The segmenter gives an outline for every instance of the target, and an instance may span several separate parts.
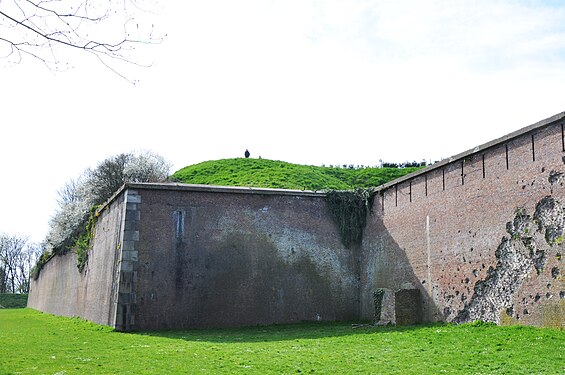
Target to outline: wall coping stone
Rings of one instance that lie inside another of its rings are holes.
[[[203,185],[194,184],[170,183],[127,183],[123,185],[96,211],[100,212],[125,191],[129,189],[150,190],[179,191],[216,193],[239,194],[270,195],[287,196],[314,197],[325,197],[327,193],[320,191],[267,188],[227,186]]]
[[[381,192],[391,187],[419,176],[440,168],[457,161],[464,159],[469,156],[505,143],[508,142],[525,134],[531,133],[565,118],[565,111],[557,114],[528,126],[486,143],[475,147],[474,148],[445,159],[424,168],[411,173],[379,186],[375,188],[375,192]]]

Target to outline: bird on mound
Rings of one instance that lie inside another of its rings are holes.
[[[245,156],[245,158],[249,158],[250,156],[250,152],[246,149],[244,154]]]

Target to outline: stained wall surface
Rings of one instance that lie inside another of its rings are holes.
[[[53,314],[67,316],[79,316],[100,324],[114,326],[115,318],[115,295],[117,291],[115,283],[117,275],[116,268],[119,251],[120,235],[122,231],[123,207],[123,200],[117,199],[101,212],[97,222],[92,249],[89,253],[88,264],[82,273],[78,271],[76,254],[72,252],[59,256],[55,256],[47,262],[41,271],[37,280],[31,280],[28,302],[28,307]]]
[[[565,286],[563,265],[565,218],[565,117],[563,113],[379,187],[360,246],[344,247],[323,193],[167,184],[130,184],[121,189],[100,214],[86,273],[78,273],[74,254],[54,257],[46,264],[37,281],[32,281],[28,306],[58,315],[79,316],[120,330],[236,326],[320,320],[372,320],[375,312],[373,293],[377,288],[385,288],[388,304],[398,297],[398,309],[387,305],[385,315],[411,322],[428,321],[464,322],[479,319],[505,324],[514,323],[563,327],[565,312]],[[417,308],[410,308],[412,297]]]
[[[423,296],[423,319],[427,321],[467,321],[479,319],[503,323],[519,322],[525,324],[563,326],[565,314],[562,254],[564,250],[563,241],[565,191],[563,185],[565,173],[565,142],[562,114],[519,133],[491,143],[382,187],[373,207],[363,244],[363,270],[361,276],[361,316],[369,319],[373,310],[371,295],[375,288],[418,288]]]
[[[327,204],[323,194],[280,191],[179,186],[175,189],[159,186],[153,189],[146,185],[135,189],[140,197],[139,241],[135,245],[138,256],[134,286],[136,300],[134,329],[142,327],[146,329],[250,325],[322,320],[349,320],[358,318],[358,254],[342,246],[336,226],[329,214]]]

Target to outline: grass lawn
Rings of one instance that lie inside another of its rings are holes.
[[[110,374],[255,373],[259,374],[272,373],[399,373],[404,374],[443,373],[484,374],[508,373],[525,374],[537,373],[563,374],[565,370],[565,331],[557,329],[543,329],[523,326],[501,327],[483,324],[451,325],[434,325],[396,328],[392,327],[369,327],[353,328],[349,323],[315,323],[247,328],[123,333],[78,319],[58,317],[27,309],[0,309],[0,374],[74,374],[99,373]]]

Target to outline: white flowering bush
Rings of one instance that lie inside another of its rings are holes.
[[[77,179],[71,180],[59,191],[58,208],[50,221],[49,229],[46,240],[48,251],[54,254],[64,253],[75,246],[80,240],[83,244],[85,235],[87,223],[95,207],[105,202],[126,182],[161,182],[167,179],[171,166],[162,156],[147,151],[139,154],[131,153],[117,155],[103,160],[94,170],[88,169]]]
[[[138,155],[132,155],[126,164],[124,170],[124,174],[125,182],[157,182],[164,181],[168,178],[171,166],[172,165],[161,156],[150,152],[144,152]]]

